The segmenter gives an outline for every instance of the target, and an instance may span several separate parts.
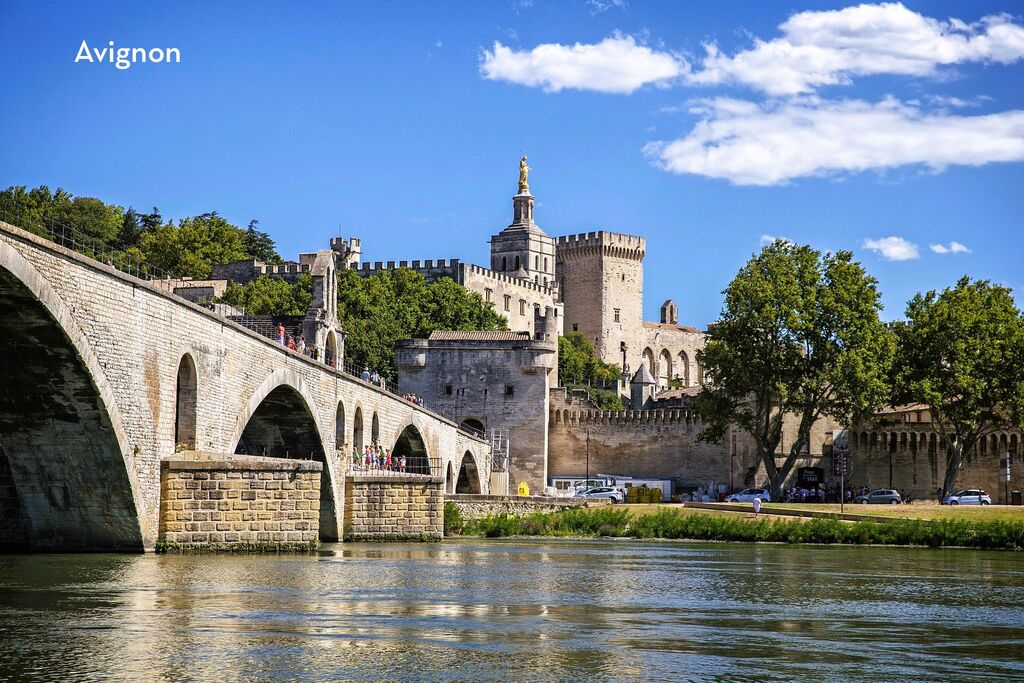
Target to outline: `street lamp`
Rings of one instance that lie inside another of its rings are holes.
[[[586,433],[585,447],[586,465],[585,487],[590,489],[589,484],[589,441],[590,443],[589,426]]]

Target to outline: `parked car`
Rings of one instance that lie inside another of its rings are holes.
[[[625,499],[625,495],[618,489],[611,487],[596,487],[580,491],[575,495],[578,497],[608,499],[613,503],[622,503]]]
[[[725,498],[725,502],[736,503],[752,502],[756,498],[760,498],[762,502],[770,502],[770,493],[769,489],[750,488],[730,495]]]
[[[854,499],[854,503],[865,504],[901,504],[903,501],[898,491],[889,489],[881,489],[870,492],[866,495],[859,496]]]
[[[968,489],[959,491],[947,497],[943,500],[943,504],[948,505],[988,505],[992,504],[991,498],[987,493],[982,490],[976,489]]]

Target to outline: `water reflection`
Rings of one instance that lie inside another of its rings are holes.
[[[0,680],[27,675],[46,680],[148,679],[547,680],[741,679],[745,680],[951,678],[1004,680],[1024,677],[1024,566],[1018,554],[951,550],[803,547],[756,545],[458,541],[438,545],[330,545],[318,556],[0,556]]]

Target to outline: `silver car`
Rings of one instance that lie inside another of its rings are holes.
[[[881,489],[870,492],[868,495],[859,496],[854,499],[854,503],[865,504],[902,504],[902,499],[898,491],[889,489]]]
[[[991,498],[984,490],[974,489],[959,491],[947,497],[943,500],[943,504],[948,505],[988,505],[992,504]]]
[[[611,487],[594,487],[577,493],[576,497],[595,498],[605,498],[610,500],[613,504],[623,502],[625,498],[624,494],[618,489]]]
[[[755,498],[759,498],[763,502],[770,502],[770,491],[766,489],[750,488],[727,496],[724,501],[728,503],[743,503],[752,502]]]

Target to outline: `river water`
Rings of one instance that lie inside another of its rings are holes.
[[[477,681],[614,680],[1024,680],[1024,553],[898,548],[612,542],[459,540],[439,544],[329,545],[317,556],[139,555],[64,555],[0,556],[0,677],[57,680],[454,680]]]

